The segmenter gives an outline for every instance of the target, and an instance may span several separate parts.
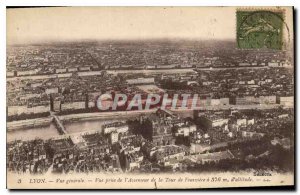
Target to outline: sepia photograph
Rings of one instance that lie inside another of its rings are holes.
[[[261,187],[282,187],[293,188],[295,184],[295,116],[294,13],[294,7],[194,7],[6,7],[6,165],[8,189],[189,189]]]

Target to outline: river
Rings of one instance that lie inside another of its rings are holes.
[[[22,141],[28,140],[32,140],[36,138],[47,139],[51,138],[51,137],[59,135],[53,123],[50,124],[46,126],[37,127],[14,130],[7,131],[7,142],[9,142],[15,140],[24,140]]]
[[[110,117],[105,119],[106,115],[101,118],[94,119],[90,120],[78,120],[76,121],[72,120],[68,120],[65,116],[63,123],[64,127],[65,127],[68,134],[72,134],[82,132],[89,131],[102,130],[102,125],[106,122],[111,122],[115,121],[126,120],[136,118],[140,113],[136,111],[131,113],[131,115],[127,114],[122,114],[115,116],[108,116]],[[16,130],[11,130],[7,131],[7,141],[9,142],[15,140],[32,140],[36,138],[47,139],[54,137],[59,136],[59,134],[54,124],[50,122],[50,124],[45,126],[39,127],[24,128]],[[178,111],[177,114],[182,117],[192,117],[192,111]],[[153,112],[142,112],[147,115]]]
[[[102,127],[102,126],[105,122],[109,122],[118,121],[116,120],[109,120],[102,119],[104,120],[94,120],[82,121],[68,122],[64,122],[64,127],[65,125],[66,131],[70,134],[71,134],[88,131],[97,131],[97,130],[101,131]]]
[[[22,129],[14,130],[7,131],[7,142],[20,139],[24,141],[27,140],[32,140],[36,138],[47,139],[49,139],[53,137],[59,136],[59,134],[54,124],[52,122],[50,125],[39,127],[26,128]],[[63,122],[67,132],[70,134],[72,134],[86,131],[101,130],[102,126],[105,122],[109,121],[105,119],[99,120],[77,121]],[[111,121],[115,121],[113,120],[108,120]]]

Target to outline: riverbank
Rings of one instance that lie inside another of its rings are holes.
[[[59,116],[59,119],[65,122],[80,121],[84,121],[100,119],[121,119],[119,118],[126,119],[136,117],[137,117],[141,114],[150,114],[155,112],[157,110],[155,109],[150,109],[152,110],[133,111],[123,111],[105,112],[101,112],[87,113],[73,114],[67,115],[63,115]]]
[[[152,109],[148,110],[122,111],[104,112],[82,113],[76,114],[62,115],[58,116],[61,121],[66,122],[86,121],[93,120],[99,120],[97,119],[103,120],[124,119],[124,120],[137,117],[142,114],[148,115],[152,113],[155,113],[157,109]],[[52,118],[50,115],[49,117],[32,119],[24,120],[17,121],[7,122],[7,129],[8,131],[41,126],[48,126],[51,122]],[[197,110],[228,110],[230,109],[235,110],[258,109],[271,109],[278,108],[281,106],[278,104],[272,104],[268,105],[233,105],[211,106],[201,107],[194,109]],[[184,109],[178,108],[176,109],[170,109],[175,113],[182,117],[193,117],[193,110],[189,109]]]
[[[132,118],[137,117],[141,114],[149,114],[153,113],[157,110],[155,109],[151,109],[153,110],[133,111],[128,111],[106,112],[84,113],[58,116],[61,121],[70,123],[71,122],[99,120],[98,119],[104,120],[107,119],[107,120],[116,119],[128,119]],[[31,119],[23,120],[7,122],[7,131],[21,130],[24,129],[39,127],[45,126],[49,126],[52,120],[52,116],[48,116],[50,117]]]
[[[50,117],[38,118],[32,119],[22,120],[7,122],[7,131],[21,130],[23,129],[37,127],[41,127],[50,125],[52,118],[52,117],[48,116]]]

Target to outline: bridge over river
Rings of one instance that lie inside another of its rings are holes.
[[[56,126],[57,130],[58,130],[59,134],[64,135],[62,134],[67,134],[67,132],[64,126],[58,116],[56,116],[54,112],[50,112],[51,115],[53,119],[52,120]]]

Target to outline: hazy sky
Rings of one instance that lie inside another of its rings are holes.
[[[38,42],[51,40],[52,41],[63,41],[89,39],[140,39],[163,38],[215,39],[235,39],[236,28],[235,23],[236,20],[235,15],[236,8],[230,7],[187,7],[183,8],[177,7],[173,8],[151,7],[127,7],[69,7],[67,8],[47,8],[7,9],[7,38],[8,44]]]

